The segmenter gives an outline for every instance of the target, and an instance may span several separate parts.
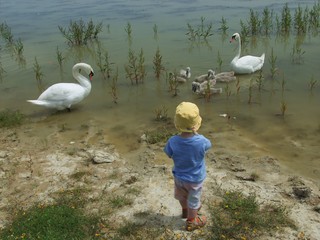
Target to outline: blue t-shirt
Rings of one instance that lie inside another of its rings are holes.
[[[205,154],[207,150],[211,147],[211,142],[206,138],[202,135],[196,134],[191,137],[184,138],[179,135],[172,136],[168,141],[164,148],[164,152],[174,161],[174,166],[172,171],[174,176],[179,179],[186,182],[193,183],[199,183],[203,181],[206,177]]]

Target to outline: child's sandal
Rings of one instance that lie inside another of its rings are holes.
[[[207,221],[206,217],[204,216],[198,216],[191,221],[187,220],[186,223],[186,230],[189,231],[193,231],[193,230],[201,228],[205,226]]]

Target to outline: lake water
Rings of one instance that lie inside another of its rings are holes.
[[[94,122],[103,131],[107,134],[120,151],[127,152],[135,146],[138,138],[145,131],[154,127],[155,109],[165,106],[168,110],[168,115],[172,118],[176,105],[183,101],[192,101],[198,105],[204,120],[201,131],[218,131],[225,123],[218,114],[226,113],[237,118],[232,123],[242,130],[246,137],[254,139],[267,149],[283,163],[298,173],[320,181],[320,126],[319,35],[314,36],[308,33],[301,41],[302,56],[299,63],[293,61],[292,51],[298,38],[294,32],[287,39],[274,34],[268,37],[247,38],[248,43],[243,50],[243,54],[261,55],[265,51],[266,58],[263,70],[263,86],[260,92],[256,82],[259,74],[245,75],[238,76],[239,82],[229,83],[231,96],[227,97],[225,84],[216,84],[223,89],[223,94],[212,96],[209,102],[191,92],[191,80],[179,86],[178,96],[173,97],[165,77],[158,80],[154,77],[153,59],[158,47],[162,56],[163,64],[168,71],[175,71],[191,66],[192,77],[205,73],[211,68],[218,72],[218,54],[222,59],[221,71],[230,71],[230,63],[237,51],[237,45],[228,43],[232,33],[241,31],[240,20],[247,23],[251,9],[260,13],[267,7],[279,16],[286,2],[293,13],[298,6],[311,8],[316,2],[312,1],[260,1],[238,0],[221,1],[203,0],[136,0],[92,1],[72,0],[42,1],[0,0],[0,20],[9,26],[15,39],[21,39],[24,46],[23,56],[26,62],[18,61],[13,53],[5,47],[5,42],[1,39],[0,62],[5,71],[0,82],[0,110],[6,109],[19,110],[28,116],[36,125],[35,134],[39,134],[39,138],[47,135],[56,129],[48,126],[66,125],[74,128]],[[79,61],[89,63],[95,70],[91,93],[84,101],[74,107],[71,113],[58,113],[27,103],[26,99],[36,99],[40,93],[33,68],[36,57],[44,75],[43,80],[44,88],[58,82],[74,82],[71,73],[72,66]],[[91,19],[96,23],[103,22],[103,30],[99,37],[99,43],[91,43],[81,49],[69,47],[57,26],[68,27],[71,20],[76,22],[81,19],[86,23]],[[128,62],[128,52],[130,48],[137,54],[143,49],[147,74],[143,84],[132,85],[130,80],[126,78],[124,67]],[[118,68],[119,73],[118,86],[118,104],[113,103],[109,79],[104,79],[97,65],[97,50],[108,51],[113,70]],[[196,29],[204,16],[206,26],[212,22],[213,36],[209,37],[206,44],[189,41],[186,35],[188,23]],[[274,81],[270,76],[271,66],[270,59],[272,48],[277,60],[278,75]],[[65,58],[62,73],[57,60],[56,52],[57,46]],[[226,19],[228,28],[226,37],[219,30],[222,17]],[[131,43],[125,30],[129,22],[132,27]],[[280,116],[282,102],[286,103],[287,109],[284,117]],[[308,84],[313,80],[319,80],[312,92]],[[153,29],[157,25],[157,37]],[[286,83],[282,91],[282,81]],[[248,104],[251,91],[252,97]],[[250,82],[253,86],[250,91]]]

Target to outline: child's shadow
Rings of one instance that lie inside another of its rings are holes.
[[[172,231],[180,231],[185,229],[185,219],[181,218],[181,215],[166,215],[162,213],[158,213],[147,211],[145,212],[141,212],[137,214],[134,216],[138,222],[142,224],[146,227],[150,229],[154,228],[159,229],[159,227],[164,227],[162,228],[168,229]]]

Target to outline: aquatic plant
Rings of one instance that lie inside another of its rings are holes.
[[[80,46],[85,45],[87,44],[89,40],[97,39],[100,32],[102,32],[102,26],[103,28],[102,22],[95,24],[93,23],[92,19],[87,23],[86,23],[81,19],[78,21],[74,21],[70,20],[69,27],[67,28],[61,27],[63,26],[58,26],[58,28],[63,36],[66,38],[68,44],[72,46]]]
[[[104,79],[109,78],[110,78],[112,72],[112,68],[111,65],[115,64],[111,62],[110,63],[109,55],[108,51],[105,51],[102,57],[102,54],[100,50],[98,50],[97,55],[98,56],[98,60],[97,64],[99,68],[101,73],[102,73]]]
[[[309,88],[311,92],[312,92],[316,85],[318,81],[314,79],[314,76],[312,76],[310,80],[308,86],[309,84]]]
[[[265,36],[269,36],[272,31],[273,25],[273,20],[272,22],[273,16],[273,10],[270,11],[268,7],[265,7],[263,10],[261,24],[261,31]]]
[[[138,84],[140,80],[142,83],[146,75],[145,64],[145,60],[144,55],[142,47],[139,54],[139,57],[137,57],[132,49],[129,49],[128,58],[128,62],[130,62],[126,65],[125,66],[125,70],[127,74],[127,79],[128,77],[133,85],[134,81],[137,85]]]
[[[188,30],[186,34],[187,35],[189,40],[192,41],[202,41],[202,40],[206,41],[208,37],[212,36],[213,34],[212,28],[213,26],[212,22],[206,25],[205,22],[205,18],[203,17],[201,17],[200,21],[201,21],[200,25],[193,27],[191,24],[187,23]]]
[[[288,6],[288,3],[286,3],[282,10],[281,15],[281,30],[282,34],[288,35],[290,33],[291,27],[292,18],[290,10]]]
[[[312,8],[309,12],[309,26],[308,30],[311,31],[316,34],[318,33],[318,29],[320,28],[320,3],[318,0],[318,3],[315,3]]]
[[[307,32],[308,16],[308,12],[307,7],[305,11],[303,11],[301,5],[300,7],[300,3],[298,7],[298,8],[295,9],[294,18],[294,27],[298,35],[304,34]]]
[[[287,110],[287,104],[283,99],[281,102],[280,108],[281,116],[284,117]]]
[[[240,90],[241,86],[240,88],[240,80],[241,79],[237,78],[236,86],[236,90],[237,96],[239,94]]]
[[[292,48],[291,57],[292,55],[292,62],[298,64],[304,63],[303,62],[303,56],[305,53],[304,49],[303,51],[300,44],[299,43],[295,43]]]
[[[159,79],[162,71],[166,70],[165,69],[162,63],[162,56],[161,56],[159,47],[158,47],[154,57],[153,60],[153,67],[155,74],[156,78]]]
[[[229,82],[227,82],[225,88],[226,95],[227,99],[231,96],[231,90],[229,84]]]
[[[154,39],[158,39],[158,28],[157,24],[154,24],[153,29],[154,35]]]
[[[16,126],[21,125],[24,119],[25,119],[25,115],[21,113],[17,109],[17,111],[7,109],[5,110],[0,111],[0,128],[7,128]]]
[[[256,10],[256,12],[251,9],[250,8],[250,13],[249,26],[251,34],[252,35],[257,35],[260,31],[260,25],[259,14]]]
[[[175,71],[174,73],[170,72],[168,73],[166,73],[166,78],[169,85],[169,92],[170,92],[174,95],[172,96],[177,96],[178,94],[179,89],[178,91],[179,82],[177,80],[177,74]]]
[[[11,31],[11,28],[6,24],[8,23],[4,22],[2,24],[1,22],[0,28],[0,32],[1,36],[5,41],[8,45],[12,45],[14,43],[14,39],[13,35]]]
[[[261,69],[258,73],[258,76],[256,78],[256,83],[258,84],[258,88],[259,92],[261,92],[263,85],[263,79],[264,79],[262,70]]]
[[[250,31],[250,27],[247,25],[241,20],[240,21],[241,30],[240,34],[241,36],[242,46],[244,46],[247,42],[247,36],[249,35]]]
[[[217,60],[218,68],[219,72],[221,72],[223,61],[220,54],[220,51],[218,50]]]
[[[127,22],[127,24],[125,28],[125,32],[127,33],[127,37],[129,44],[130,47],[132,43],[132,26],[130,22]]]
[[[219,30],[222,31],[222,34],[226,34],[226,32],[229,28],[227,25],[227,20],[222,16],[220,23],[220,27]]]
[[[252,102],[253,87],[253,82],[251,78],[248,90],[248,104],[251,104]]]
[[[3,67],[1,61],[0,62],[0,83],[2,81],[5,73],[6,72]]]
[[[161,106],[157,108],[154,110],[155,116],[155,120],[158,121],[164,121],[168,120],[168,108],[166,106],[162,105]]]
[[[65,56],[64,58],[62,52],[60,52],[58,47],[57,45],[56,52],[57,59],[61,70],[64,59],[65,61]]]
[[[277,73],[278,70],[276,66],[277,60],[277,56],[274,55],[274,51],[272,47],[271,52],[269,59],[268,59],[271,66],[270,70],[271,78],[274,79],[275,79],[275,77]]]
[[[43,86],[42,79],[44,75],[41,70],[41,68],[38,62],[37,57],[35,57],[35,61],[33,65],[33,69],[35,73],[35,77],[37,82],[38,90],[42,92],[43,90]]]
[[[114,103],[118,103],[118,89],[117,85],[118,77],[119,73],[118,75],[118,69],[117,67],[115,74],[112,79],[111,86],[111,92],[110,92]]]

